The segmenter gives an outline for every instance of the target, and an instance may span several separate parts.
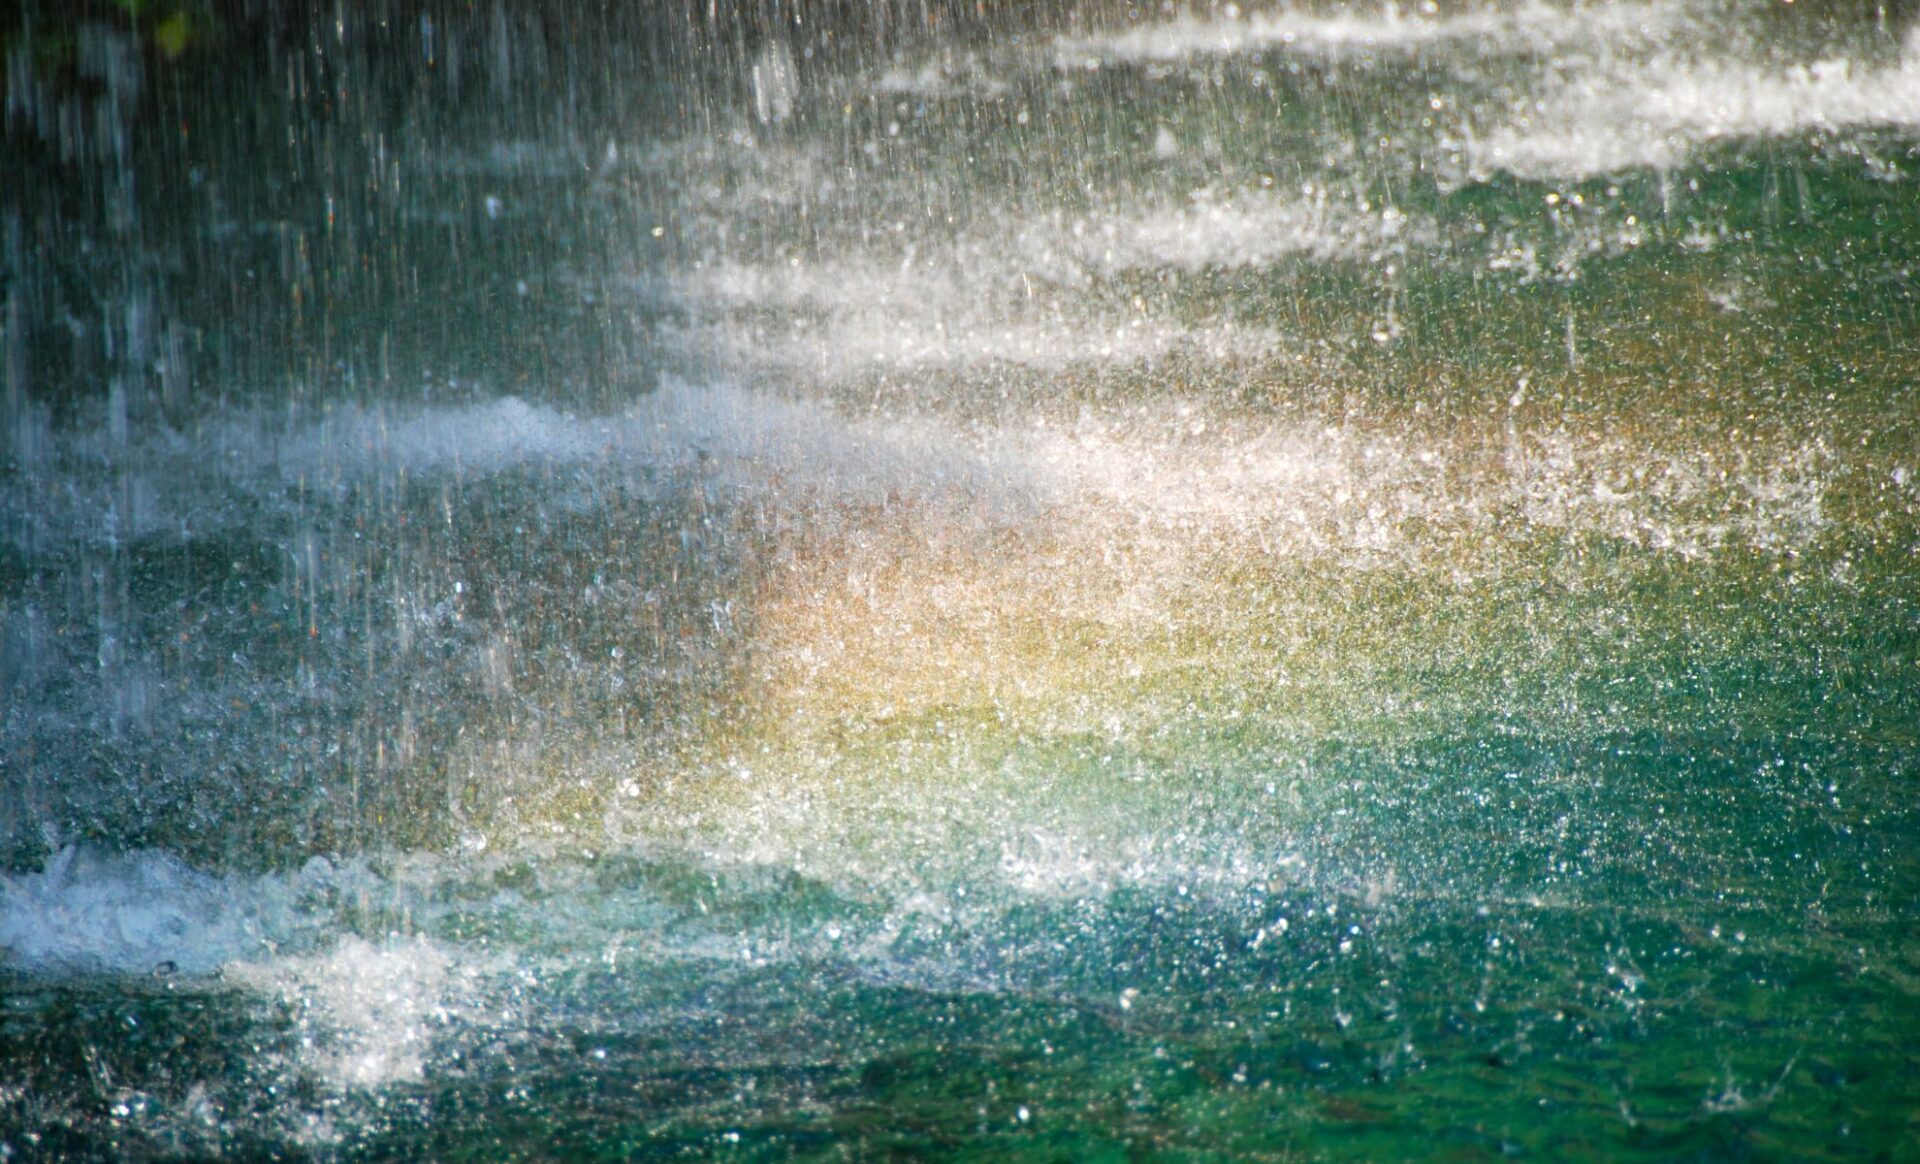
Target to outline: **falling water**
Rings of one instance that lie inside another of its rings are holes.
[[[1645,3],[951,4],[133,4],[84,9],[35,0],[0,20],[6,70],[0,274],[0,1159],[941,1158],[1900,1158],[1914,1155],[1920,982],[1920,19],[1911,5]]]

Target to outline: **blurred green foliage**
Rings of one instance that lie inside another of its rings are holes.
[[[5,65],[9,78],[16,68],[29,67],[34,76],[61,84],[71,84],[80,79],[79,60],[80,30],[92,24],[133,33],[144,57],[171,63],[214,42],[220,23],[212,5],[204,0],[109,0],[108,4],[78,3],[48,3],[43,0],[24,0],[15,20],[0,28],[0,45],[4,45]]]

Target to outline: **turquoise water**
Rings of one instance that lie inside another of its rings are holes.
[[[742,23],[624,74],[506,69],[527,28],[443,19],[432,45],[490,62],[499,120],[461,114],[442,71],[393,99],[419,137],[390,153],[378,100],[357,135],[296,119],[359,184],[223,234],[193,206],[116,244],[155,272],[180,237],[274,290],[238,294],[204,273],[148,303],[193,369],[191,394],[101,356],[112,391],[41,392],[48,340],[11,362],[0,596],[6,868],[0,894],[0,1157],[11,1159],[1904,1159],[1920,1153],[1920,36],[1909,9],[1669,3],[1044,9],[1022,14]],[[370,77],[346,29],[320,55],[345,94]]]

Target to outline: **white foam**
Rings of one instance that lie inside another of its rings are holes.
[[[144,973],[159,971],[205,974],[236,958],[258,955],[301,929],[291,903],[299,891],[298,880],[235,881],[204,874],[165,852],[143,851],[115,854],[67,845],[56,853],[41,872],[0,877],[0,947],[10,965],[29,972]]]
[[[1800,553],[1827,535],[1833,521],[1823,501],[1834,455],[1818,440],[1772,448],[1764,456],[1750,449],[1716,450],[1663,441],[1654,435],[1576,434],[1557,427],[1513,431],[1497,461],[1466,470],[1479,454],[1411,433],[1360,433],[1288,427],[1254,428],[1209,422],[1204,414],[1170,407],[1123,426],[1092,421],[1013,436],[1009,447],[1038,482],[1038,494],[1058,502],[1054,521],[1077,520],[1099,530],[1116,521],[1149,538],[1170,532],[1173,564],[1196,532],[1250,539],[1266,553],[1446,554],[1451,530],[1470,535],[1493,515],[1517,508],[1536,529],[1584,529],[1652,550],[1700,558],[1729,545]]]
[[[995,74],[985,59],[977,53],[944,51],[913,64],[896,63],[882,72],[872,85],[875,92],[920,97],[947,97],[961,95],[992,98],[1006,93],[1010,87]]]
[[[1462,143],[1473,176],[1481,179],[1497,169],[1532,179],[1581,178],[1636,168],[1670,168],[1683,164],[1700,147],[1727,139],[1784,137],[1811,131],[1883,126],[1906,130],[1920,129],[1920,29],[1914,30],[1897,65],[1874,69],[1840,58],[1782,67],[1672,53],[1648,62],[1617,62],[1609,58],[1582,70],[1562,73],[1528,109]]]
[[[1267,878],[1276,861],[1271,853],[1252,852],[1252,846],[1215,835],[1197,843],[1180,834],[1178,838],[1145,830],[1117,837],[1109,835],[1087,836],[1084,830],[1053,827],[1008,828],[1002,835],[997,873],[1007,888],[1025,897],[1047,901],[1109,896],[1118,888],[1176,889],[1182,895],[1227,893]]]
[[[1337,57],[1365,51],[1412,52],[1432,45],[1467,43],[1480,55],[1549,50],[1572,42],[1655,35],[1681,17],[1678,4],[1593,4],[1563,8],[1543,3],[1528,3],[1515,8],[1480,7],[1442,15],[1426,4],[1418,13],[1407,13],[1394,3],[1384,3],[1373,13],[1349,11],[1329,14],[1298,11],[1256,12],[1241,17],[1238,7],[1228,4],[1220,16],[1200,17],[1185,15],[1170,21],[1147,23],[1121,32],[1056,40],[1057,63],[1064,68],[1082,68],[1102,61],[1169,62],[1198,57],[1248,54],[1272,49],[1323,57]]]
[[[287,474],[319,474],[344,464],[366,461],[415,472],[455,471],[488,474],[535,462],[575,463],[606,443],[595,441],[595,427],[554,409],[510,396],[474,405],[432,408],[410,413],[386,407],[347,406],[297,434],[282,453],[281,467]]]
[[[1208,189],[1196,191],[1184,206],[1152,208],[1140,214],[1106,219],[1095,226],[1100,262],[1117,269],[1149,269],[1172,267],[1193,271],[1208,268],[1259,268],[1296,256],[1322,261],[1345,259],[1376,261],[1391,254],[1404,254],[1411,245],[1433,242],[1437,233],[1429,223],[1414,224],[1398,209],[1334,199],[1324,187],[1309,186],[1297,197],[1285,198],[1266,190],[1227,194]]]
[[[927,501],[1005,493],[1015,468],[940,424],[849,419],[818,403],[774,397],[729,386],[669,381],[633,412],[634,451],[640,463],[701,474],[757,504],[784,508],[840,504],[873,505],[905,499]]]
[[[1225,427],[1176,404],[1107,421],[1089,417],[1065,428],[1011,423],[976,432],[908,411],[883,419],[848,416],[826,405],[739,388],[669,380],[621,417],[578,419],[516,401],[420,412],[384,423],[407,437],[378,445],[341,446],[334,431],[319,441],[341,472],[365,471],[400,457],[413,467],[447,467],[458,448],[465,463],[499,468],[528,461],[575,465],[597,478],[630,476],[636,488],[680,488],[687,479],[756,510],[827,516],[842,507],[880,507],[907,500],[923,506],[918,521],[955,506],[988,521],[1105,521],[1105,514],[1172,529],[1211,528],[1305,549],[1380,549],[1401,516],[1488,511],[1521,498],[1536,521],[1554,527],[1585,524],[1646,545],[1706,553],[1732,535],[1759,546],[1804,545],[1825,529],[1816,495],[1826,464],[1817,448],[1787,449],[1766,472],[1683,447],[1634,452],[1605,438],[1547,431],[1522,440],[1534,452],[1512,460],[1503,472],[1464,484],[1443,470],[1450,452],[1413,437],[1374,433],[1359,441],[1337,430]],[[1616,489],[1604,479],[1612,467],[1639,462],[1658,468],[1635,479],[1660,488]],[[1684,504],[1697,493],[1739,493],[1737,521],[1715,507]],[[1131,334],[1123,328],[1102,358],[1121,358]],[[1151,333],[1141,329],[1131,343],[1149,344]]]
[[[278,998],[290,1008],[300,1037],[296,1067],[338,1088],[371,1088],[423,1079],[437,1040],[450,1029],[487,1024],[490,993],[485,982],[502,967],[489,958],[472,958],[422,937],[397,937],[376,943],[350,934],[324,953],[228,966],[227,978]]]
[[[486,984],[501,968],[498,959],[446,947],[416,936],[374,942],[341,931],[342,919],[330,897],[378,899],[406,893],[407,886],[374,876],[358,861],[338,870],[319,857],[295,873],[215,876],[158,850],[114,854],[69,845],[55,854],[42,872],[0,878],[0,947],[10,968],[34,975],[213,975],[278,999],[289,1007],[299,1035],[290,1066],[339,1088],[369,1088],[423,1077],[437,1035],[453,1025],[484,1026],[498,1017],[498,1002]],[[407,867],[413,880],[454,875],[442,862],[428,857]]]
[[[1075,293],[1116,272],[1263,268],[1292,259],[1370,262],[1433,243],[1438,230],[1401,212],[1310,185],[1300,191],[1198,189],[1183,199],[1075,216],[1060,214],[1019,216],[1013,226],[942,239],[910,239],[874,244],[807,262],[722,260],[681,276],[674,293],[696,321],[672,338],[688,351],[725,351],[750,366],[832,378],[851,374],[1008,364],[1049,371],[1089,365],[1152,362],[1176,356],[1214,361],[1255,358],[1281,349],[1281,336],[1271,328],[1222,318],[1198,321],[1169,318],[1149,304],[1106,306]],[[770,310],[788,322],[742,326],[738,314]]]
[[[637,490],[676,489],[692,478],[772,505],[865,504],[907,497],[927,499],[979,491],[1002,474],[1003,466],[952,431],[926,424],[850,419],[817,402],[789,399],[725,383],[703,384],[669,378],[622,414],[583,417],[511,397],[462,406],[351,408],[258,442],[279,450],[264,464],[231,467],[236,478],[263,471],[308,484],[344,484],[375,473],[490,475],[531,467],[565,470],[600,481],[626,481]],[[258,427],[263,421],[245,418],[231,422],[239,428]],[[554,495],[563,504],[569,494],[562,486]]]

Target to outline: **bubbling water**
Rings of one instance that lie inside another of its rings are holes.
[[[482,384],[351,367],[280,399],[142,412],[119,391],[53,417],[7,348],[11,457],[0,480],[1,947],[14,1023],[0,1024],[0,1150],[341,1156],[493,1154],[536,1135],[556,1154],[639,1142],[664,1152],[997,1151],[1044,1132],[1064,1151],[1413,1156],[1457,1123],[1462,1151],[1662,1156],[1859,1142],[1900,1154],[1899,1049],[1912,1027],[1900,935],[1913,893],[1914,547],[1920,536],[1913,351],[1915,36],[1862,19],[1777,27],[1709,4],[1665,3],[1052,12],[847,48],[845,25],[741,25],[735,70],[712,89],[651,96],[668,130],[557,113],[548,133],[408,153],[459,199],[325,213],[341,234],[398,221],[481,241],[500,294],[528,307],[501,342],[569,346],[533,309],[546,298],[614,296],[639,357],[599,394],[498,369]],[[618,228],[606,280],[516,247],[546,201]],[[508,87],[518,45],[501,33],[490,68]],[[420,34],[450,63],[464,24]]]

